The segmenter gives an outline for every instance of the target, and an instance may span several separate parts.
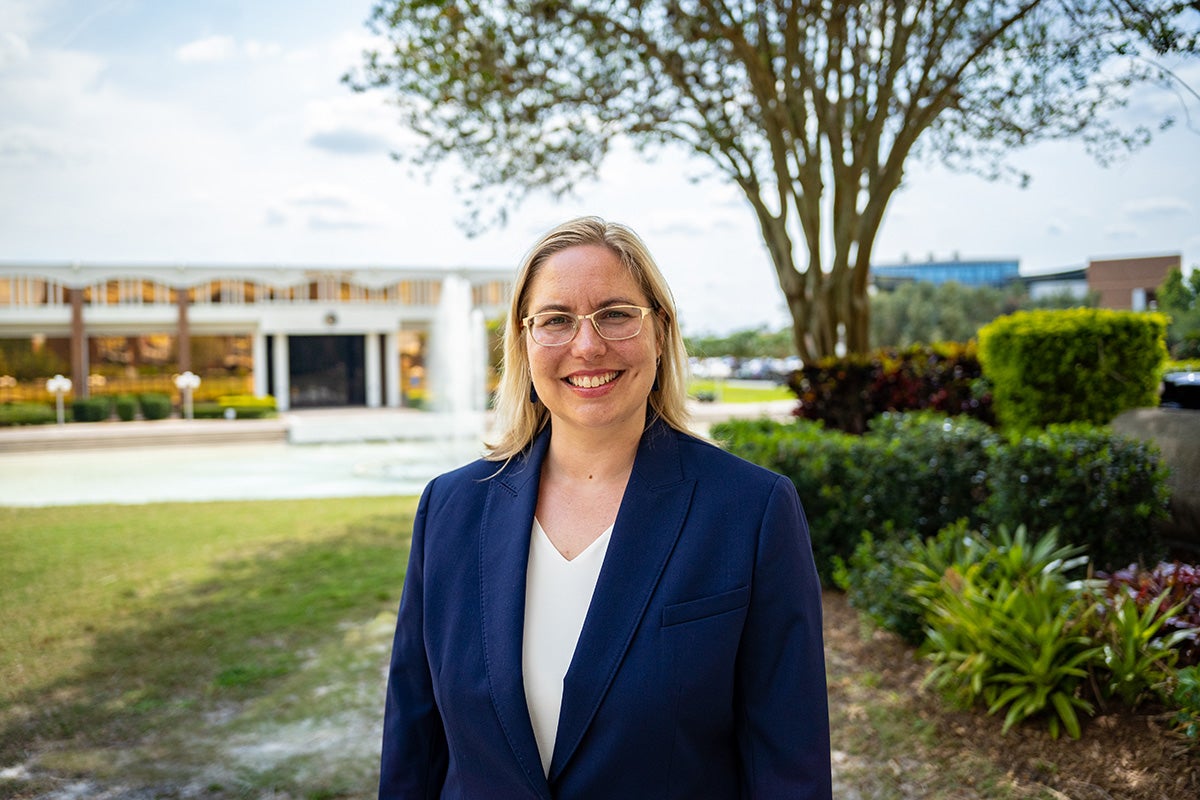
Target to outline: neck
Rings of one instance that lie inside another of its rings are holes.
[[[546,458],[546,467],[563,477],[592,480],[627,479],[635,459],[643,428],[639,427],[615,432],[610,430],[598,432],[553,428]]]

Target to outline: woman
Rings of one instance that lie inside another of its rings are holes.
[[[539,241],[519,269],[505,335],[505,367],[498,398],[499,438],[484,459],[431,481],[418,506],[389,675],[381,768],[380,798],[556,798],[560,800],[656,798],[831,798],[829,744],[819,589],[803,514],[793,484],[686,433],[686,357],[670,291],[642,242],[628,228],[585,217],[558,226]]]

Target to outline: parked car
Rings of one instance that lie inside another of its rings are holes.
[[[1160,406],[1168,408],[1200,409],[1200,371],[1168,373],[1164,375]]]

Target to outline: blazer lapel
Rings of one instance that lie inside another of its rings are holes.
[[[617,516],[606,556],[570,667],[564,679],[564,693],[549,777],[551,782],[557,778],[577,748],[626,653],[682,528],[694,489],[694,480],[683,480],[676,433],[660,423],[651,425],[643,436],[626,492]]]
[[[527,457],[515,459],[500,475],[490,481],[480,535],[481,615],[485,663],[493,704],[513,753],[539,795],[547,800],[551,797],[529,716],[522,675],[522,652],[526,578],[530,537],[536,505],[541,466],[549,442],[548,429],[536,438]]]

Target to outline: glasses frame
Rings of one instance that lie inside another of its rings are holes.
[[[622,303],[617,303],[600,308],[588,314],[576,314],[566,311],[546,311],[532,314],[522,319],[521,323],[523,328],[527,329],[532,340],[540,346],[545,347],[556,347],[568,345],[575,339],[579,332],[583,320],[589,320],[598,336],[606,341],[625,341],[637,337],[644,328],[644,321],[647,316],[654,312],[655,308]],[[602,313],[614,309],[635,309],[641,312],[637,331],[628,336],[615,337],[605,336],[595,318]],[[562,342],[551,344],[546,344],[538,340],[533,331],[532,323],[537,316],[551,314],[573,318],[573,328],[570,336]]]

